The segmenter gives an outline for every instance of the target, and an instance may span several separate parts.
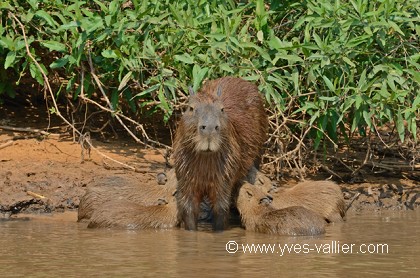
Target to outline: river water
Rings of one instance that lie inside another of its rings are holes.
[[[180,230],[155,231],[95,230],[87,229],[85,224],[75,222],[76,216],[74,212],[67,214],[9,221],[0,221],[0,277],[146,277],[150,276],[177,277],[216,276],[259,277],[276,276],[289,277],[320,276],[324,277],[351,276],[412,276],[419,277],[420,261],[420,210],[375,214],[367,214],[348,216],[346,222],[327,226],[327,234],[317,237],[300,237],[272,236],[248,232],[238,227],[219,233],[208,231],[191,232]],[[261,249],[249,251],[253,244]]]

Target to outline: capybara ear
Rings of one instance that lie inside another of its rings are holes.
[[[188,88],[190,96],[196,95],[195,94],[195,93],[192,86],[189,86]]]
[[[165,199],[159,198],[157,204],[160,205],[167,205],[168,203]]]
[[[167,178],[165,173],[161,172],[157,174],[156,177],[157,181],[159,185],[165,185],[167,181]]]
[[[268,195],[264,197],[259,200],[259,204],[265,205],[266,206],[272,203],[273,198],[270,196]]]

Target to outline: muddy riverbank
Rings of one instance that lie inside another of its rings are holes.
[[[145,188],[156,182],[156,174],[165,170],[164,150],[145,149],[135,143],[116,141],[106,143],[93,139],[92,142],[99,152],[92,150],[90,160],[85,154],[85,161],[81,161],[81,146],[67,135],[57,135],[42,139],[38,138],[16,139],[17,132],[1,130],[0,137],[0,168],[0,217],[4,219],[20,213],[42,213],[61,212],[77,209],[81,198],[88,186],[97,186],[102,177],[117,176],[123,177],[127,182],[139,184]],[[406,210],[416,210],[420,205],[420,190],[417,182],[406,178],[372,177],[363,183],[345,184],[340,184],[346,201],[350,206],[348,214],[358,213],[363,211]],[[295,180],[276,182],[282,186],[294,186]],[[136,172],[103,156],[103,155],[135,168]],[[320,175],[308,178],[321,179]]]

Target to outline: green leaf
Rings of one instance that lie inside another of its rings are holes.
[[[228,65],[230,64],[224,63],[223,63],[219,65],[219,68],[223,71],[229,72],[230,73],[234,73],[233,69]]]
[[[323,78],[325,83],[331,92],[335,92],[335,86],[333,84],[327,77],[323,75],[322,78]]]
[[[417,94],[417,95],[413,102],[412,106],[415,110],[420,109],[420,94]]]
[[[68,62],[69,60],[69,58],[67,54],[65,57],[58,59],[50,64],[50,68],[52,69],[64,67]]]
[[[369,112],[367,110],[363,110],[362,115],[363,115],[363,119],[364,119],[366,123],[369,128],[372,128],[371,116]]]
[[[57,23],[46,11],[42,10],[38,10],[35,14],[37,16],[43,19],[52,27],[56,27],[58,25]]]
[[[5,60],[4,67],[5,69],[9,68],[10,64],[11,66],[15,60],[16,56],[16,52],[14,51],[9,51],[7,55]]]
[[[139,93],[134,96],[135,97],[139,97],[152,93],[150,92],[155,92],[160,86],[160,84],[155,84],[153,85],[147,89],[142,92]]]
[[[261,30],[257,32],[257,39],[261,42],[263,42],[264,38],[264,35],[262,31]]]
[[[55,41],[41,41],[41,45],[47,48],[51,51],[65,52],[66,50],[66,46],[63,44],[59,42]]]
[[[366,88],[367,81],[366,80],[366,69],[364,69],[361,74],[358,84],[358,88],[362,91],[364,91],[364,88]]]
[[[196,64],[193,68],[193,87],[194,91],[197,91],[198,89],[209,69],[210,68],[202,68]]]
[[[166,111],[164,112],[169,112],[170,109],[169,108],[168,103],[166,99],[164,94],[164,90],[163,86],[160,86],[158,93],[158,98],[160,102],[160,106],[162,110]]]
[[[115,0],[111,2],[109,6],[109,13],[112,15],[116,14],[116,11],[117,13],[119,7],[119,3],[117,2],[120,2]]]
[[[342,57],[343,61],[347,63],[349,65],[354,68],[356,67],[356,64],[352,62],[349,58],[345,57]]]
[[[390,20],[388,20],[388,24],[397,32],[404,36],[405,36],[405,35],[400,28],[396,23]]]
[[[30,71],[32,78],[36,79],[39,84],[44,85],[44,81],[43,76],[41,72],[37,66],[36,64],[32,63],[30,65]]]
[[[115,50],[114,50],[106,49],[108,50],[103,50],[101,53],[102,56],[106,58],[111,58],[115,59],[119,58]]]
[[[11,3],[7,2],[1,2],[0,5],[0,10],[6,9],[7,10],[14,10],[14,7],[9,4]]]
[[[132,73],[130,70],[123,78],[119,85],[118,90],[119,91],[126,86],[127,83],[130,79],[132,75]]]
[[[56,30],[59,31],[66,30],[79,27],[82,24],[78,21],[72,21],[70,22],[62,25]]]
[[[315,33],[313,33],[313,37],[316,43],[319,48],[319,49],[323,49],[324,48],[324,44],[320,37]]]
[[[181,55],[174,55],[174,58],[177,60],[187,64],[192,64],[194,63],[194,59],[187,53],[185,53]]]

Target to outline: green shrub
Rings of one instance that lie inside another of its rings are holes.
[[[419,59],[420,5],[418,0],[369,0],[250,1],[140,0],[86,1],[29,1],[11,0],[0,3],[0,61],[5,65],[1,67],[0,94],[13,95],[13,89],[22,76],[29,74],[40,84],[44,82],[40,71],[27,56],[21,31],[11,15],[15,14],[25,26],[31,51],[48,75],[57,74],[62,78],[67,93],[77,100],[83,86],[85,96],[91,97],[97,89],[93,82],[89,62],[90,57],[115,111],[128,108],[138,112],[146,105],[154,111],[163,111],[167,121],[176,105],[182,99],[190,84],[197,90],[204,79],[230,75],[240,76],[257,83],[271,106],[271,112],[283,114],[282,120],[291,132],[314,139],[314,146],[346,138],[356,131],[362,135],[384,124],[395,123],[401,142],[408,136],[417,141],[417,126],[420,108],[420,68]],[[9,80],[13,74],[18,78]]]

